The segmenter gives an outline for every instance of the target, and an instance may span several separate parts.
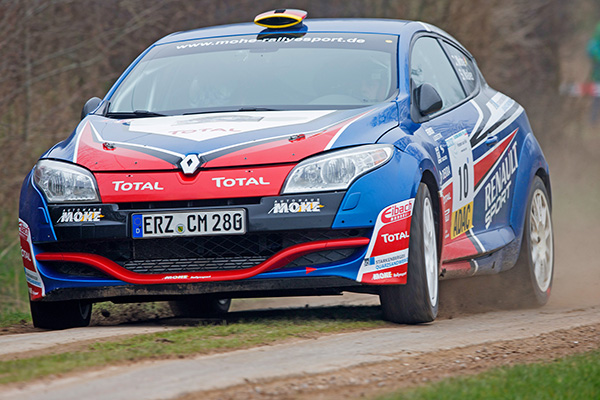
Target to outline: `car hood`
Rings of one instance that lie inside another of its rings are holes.
[[[348,110],[262,111],[252,112],[235,112],[144,118],[121,120],[91,115],[84,119],[70,138],[51,149],[44,157],[70,161],[81,165],[95,172],[118,171],[151,171],[180,169],[183,161],[189,163],[187,170],[193,172],[198,168],[205,169],[295,163],[309,156],[329,149],[376,142],[384,133],[399,124],[396,103],[390,102],[371,107]]]

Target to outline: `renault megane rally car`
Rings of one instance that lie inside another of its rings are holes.
[[[93,302],[168,300],[177,314],[201,316],[227,311],[231,297],[340,294],[343,290],[379,294],[385,319],[403,324],[434,321],[438,308],[438,280],[492,273],[533,304],[543,305],[549,297],[553,273],[553,244],[549,170],[522,106],[487,85],[470,53],[444,31],[425,23],[393,20],[341,19],[305,20],[306,13],[298,10],[276,10],[256,16],[255,23],[213,27],[169,35],[150,46],[129,67],[102,100],[94,97],[85,104],[81,121],[69,138],[47,151],[25,179],[20,198],[19,232],[35,327],[60,328],[88,325]]]

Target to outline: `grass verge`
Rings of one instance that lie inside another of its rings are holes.
[[[0,384],[25,381],[46,376],[78,371],[97,366],[111,365],[142,360],[181,357],[240,349],[260,345],[270,344],[292,338],[316,337],[318,335],[375,328],[385,326],[385,322],[381,321],[378,307],[329,307],[331,308],[304,310],[288,310],[271,313],[267,317],[247,319],[247,313],[234,314],[222,325],[201,325],[191,328],[141,335],[121,340],[92,344],[82,351],[61,353],[14,360],[0,361]]]
[[[580,399],[584,400],[600,398],[600,351],[586,353],[558,359],[550,363],[521,365],[498,368],[475,376],[467,377],[450,378],[426,387],[422,387],[379,397],[378,400],[419,400],[434,399],[438,400],[489,399],[533,399],[537,400],[550,399]]]
[[[17,242],[5,243],[5,241],[0,239],[0,246],[5,246],[0,249],[0,326],[4,326],[17,314],[23,315],[19,319],[24,318],[29,321],[29,302],[26,282],[20,255],[20,248]],[[15,227],[14,231],[17,232],[13,236],[19,236]]]
[[[25,323],[31,320],[31,316],[29,312],[17,311],[6,311],[0,313],[0,327],[5,327],[17,325]]]

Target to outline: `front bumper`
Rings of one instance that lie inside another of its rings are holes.
[[[309,274],[316,277],[333,275],[351,280],[355,279],[371,235],[372,228],[331,229],[345,194],[341,191],[310,196],[284,196],[216,201],[110,204],[66,205],[48,205],[48,213],[56,240],[49,240],[33,244],[37,267],[46,284],[46,294],[61,289],[82,287],[97,288],[107,284],[111,287],[130,284],[151,286],[165,284],[203,283],[248,280],[252,278],[268,278],[272,279],[304,277]],[[132,215],[142,213],[239,208],[246,209],[248,232],[243,235],[189,236],[143,239],[133,239]],[[311,202],[314,206],[302,208],[294,205]],[[284,202],[288,207],[275,206]]]
[[[267,197],[136,203],[48,205],[28,176],[21,194],[20,217],[30,228],[31,250],[43,284],[43,297],[54,298],[54,292],[89,291],[102,297],[110,297],[113,289],[127,291],[139,286],[145,288],[140,293],[161,295],[159,287],[182,284],[196,286],[199,292],[214,284],[228,284],[252,288],[256,281],[294,280],[301,278],[340,278],[346,283],[327,281],[336,286],[370,287],[356,282],[359,271],[364,264],[369,241],[373,239],[373,229],[379,213],[391,204],[414,195],[413,176],[417,176],[418,167],[412,157],[402,157],[398,153],[390,163],[358,179],[348,191]],[[245,208],[247,217],[247,231],[245,235],[132,239],[132,215],[138,213],[221,209]],[[291,203],[317,202],[321,207],[309,207],[313,212],[289,212],[298,209]],[[111,287],[100,296],[98,290]],[[282,202],[290,206],[281,207]],[[116,297],[129,295],[121,293]]]
[[[63,287],[53,290],[44,297],[42,301],[82,300],[94,302],[99,301],[127,302],[164,301],[176,299],[183,295],[214,294],[224,298],[282,297],[295,296],[338,295],[345,291],[377,294],[378,287],[363,285],[351,279],[336,277],[301,277],[299,278],[270,279],[218,282],[207,282],[201,285],[192,283],[145,285],[97,286],[93,287]]]

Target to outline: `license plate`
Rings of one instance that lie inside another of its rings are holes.
[[[220,235],[242,234],[246,233],[246,209],[229,209],[227,210],[208,210],[188,212],[153,213],[135,214],[132,215],[132,237],[137,239],[144,238],[183,236]]]

